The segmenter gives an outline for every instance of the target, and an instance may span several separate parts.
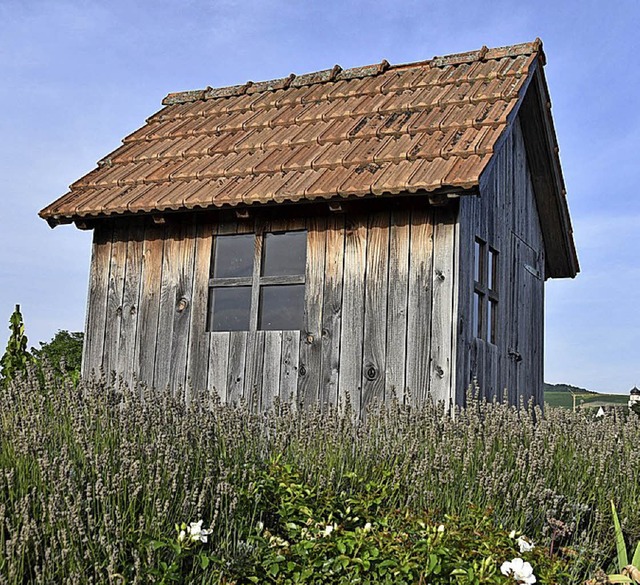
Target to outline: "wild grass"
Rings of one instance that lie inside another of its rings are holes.
[[[471,507],[493,509],[493,518],[507,530],[520,530],[541,546],[569,547],[576,568],[574,582],[582,582],[597,565],[606,565],[615,551],[609,502],[614,499],[624,532],[635,543],[640,537],[640,510],[637,505],[640,488],[640,421],[616,410],[601,419],[564,409],[519,408],[469,399],[468,406],[450,416],[434,404],[415,409],[395,403],[370,411],[365,420],[357,423],[351,413],[327,409],[296,410],[283,403],[267,413],[251,413],[245,405],[223,406],[206,394],[193,393],[189,404],[165,391],[133,390],[100,380],[76,385],[48,374],[44,382],[32,373],[0,390],[0,584],[45,583],[149,583],[148,568],[159,565],[161,552],[148,545],[155,540],[174,536],[174,523],[202,520],[213,529],[209,544],[230,570],[246,556],[246,537],[262,517],[265,502],[247,497],[275,459],[291,467],[304,483],[323,493],[349,493],[385,479],[384,507],[428,515],[437,524],[448,515],[469,517]]]

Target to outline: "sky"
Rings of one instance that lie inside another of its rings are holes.
[[[640,169],[640,81],[639,53],[640,0],[503,1],[413,0],[327,0],[323,1],[247,0],[0,0],[0,352],[9,338],[8,319],[16,303],[21,305],[30,347],[51,339],[58,330],[83,330],[92,234],[66,225],[52,230],[36,213],[66,191],[68,185],[86,173],[161,106],[161,99],[169,92],[237,84],[326,69],[338,64],[345,68],[388,60],[392,64],[424,60],[440,55],[543,39],[547,62],[546,71],[581,271],[577,278],[546,282],[545,380],[571,384],[596,391],[625,393],[640,381],[640,197],[636,194]]]

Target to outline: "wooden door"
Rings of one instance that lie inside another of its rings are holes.
[[[532,397],[538,402],[542,391],[542,374],[543,326],[544,315],[543,308],[543,277],[540,254],[524,240],[512,233],[513,259],[511,285],[511,308],[512,320],[507,351],[509,374],[509,398],[512,403],[516,403],[521,399],[527,401]]]

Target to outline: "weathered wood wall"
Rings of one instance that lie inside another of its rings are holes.
[[[457,269],[455,243],[458,239],[457,207],[392,206],[389,210],[274,220],[259,219],[266,230],[307,228],[307,255],[305,329],[301,331],[206,332],[209,273],[213,238],[218,234],[253,232],[254,221],[219,222],[198,214],[159,226],[143,220],[110,222],[95,227],[83,369],[85,376],[100,369],[114,371],[128,383],[136,379],[156,387],[214,389],[223,401],[235,402],[243,398],[257,409],[267,407],[276,395],[302,403],[340,403],[348,393],[356,411],[393,395],[417,403],[428,396],[448,402],[454,400],[456,339],[454,323]]]
[[[463,392],[474,376],[478,379],[481,392],[488,398],[506,395],[511,403],[532,398],[538,403],[543,404],[543,353],[545,254],[538,212],[520,124],[517,120],[495,158],[481,187],[481,197],[462,198],[460,203],[459,258],[460,272],[457,357],[460,376],[458,380],[458,392]],[[471,323],[474,283],[474,237],[479,237],[499,251],[499,284],[500,300],[498,306],[497,338],[495,344],[476,338]]]

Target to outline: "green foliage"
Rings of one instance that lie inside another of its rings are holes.
[[[27,338],[25,334],[25,328],[22,315],[20,311],[20,305],[16,305],[13,313],[10,318],[9,324],[9,328],[11,332],[4,355],[0,360],[0,384],[7,384],[19,374],[26,372],[28,365],[33,362],[33,356],[27,351]]]
[[[612,499],[611,507],[616,548],[616,556],[618,573],[607,575],[611,583],[637,583],[640,578],[640,542],[637,544],[631,564],[629,564],[624,534],[619,520],[614,501]]]
[[[41,365],[46,361],[60,374],[64,373],[68,375],[77,382],[80,377],[84,334],[81,332],[70,332],[66,330],[59,330],[53,338],[48,342],[40,342],[40,349],[32,348],[33,355]]]
[[[488,515],[473,507],[466,518],[446,517],[439,526],[424,512],[418,513],[389,507],[388,503],[399,486],[393,484],[391,474],[381,469],[379,481],[363,480],[354,473],[347,474],[347,488],[338,493],[306,484],[292,465],[280,463],[277,457],[258,477],[245,494],[248,501],[259,502],[260,520],[247,539],[252,549],[253,564],[234,574],[224,575],[232,581],[284,585],[299,583],[348,585],[353,583],[374,584],[460,583],[471,584],[509,582],[499,570],[505,560],[523,556],[534,565],[540,583],[564,583],[569,577],[566,560],[550,557],[541,547],[524,554],[517,549],[516,541]]]

